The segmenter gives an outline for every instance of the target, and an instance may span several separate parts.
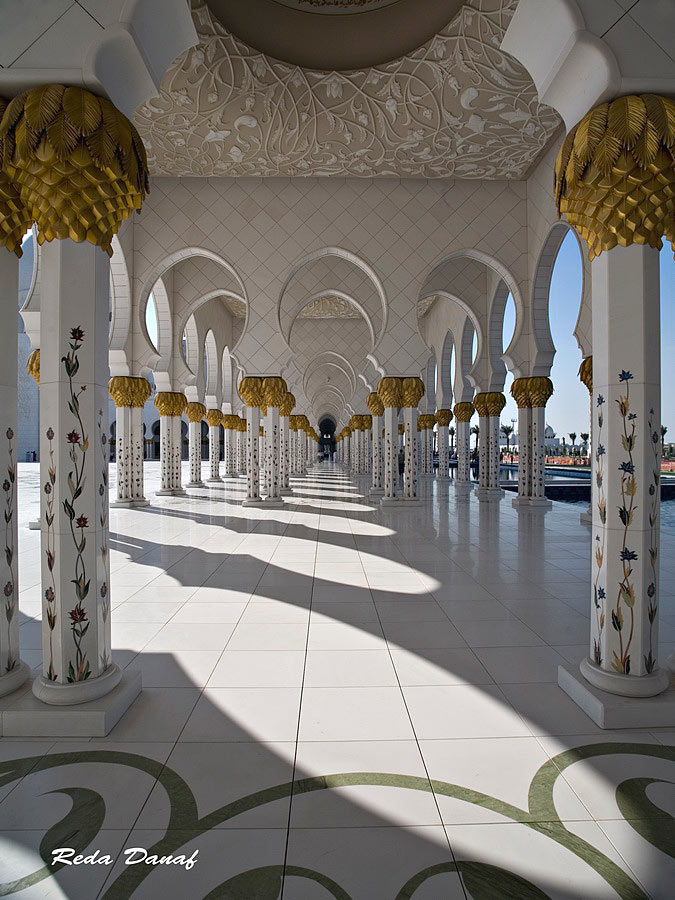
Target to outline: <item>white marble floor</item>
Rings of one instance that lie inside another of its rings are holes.
[[[586,654],[588,633],[589,532],[579,524],[579,508],[557,504],[548,512],[513,510],[508,495],[499,503],[479,504],[474,497],[456,498],[453,486],[423,480],[420,507],[382,512],[363,497],[363,487],[326,463],[296,482],[283,510],[242,509],[243,482],[235,479],[191,493],[188,498],[154,498],[158,465],[146,464],[149,509],[111,511],[113,642],[116,661],[142,670],[144,691],[117,727],[102,740],[0,740],[0,893],[29,898],[260,898],[266,900],[437,898],[594,900],[598,898],[669,898],[675,882],[675,730],[607,732],[596,727],[557,686],[557,666]],[[35,667],[40,663],[39,536],[25,527],[37,510],[37,467],[20,466],[22,655]],[[675,535],[663,534],[662,659],[675,643]],[[124,851],[136,846],[159,856],[198,853],[195,866],[125,864]],[[111,858],[101,864],[44,868],[53,848],[65,846]]]

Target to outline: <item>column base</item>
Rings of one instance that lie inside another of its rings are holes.
[[[464,493],[468,493],[474,491],[474,486],[472,482],[468,481],[460,481],[454,480],[454,485],[457,492]]]
[[[40,530],[41,528],[41,521],[38,517],[38,519],[30,521],[29,522],[28,526],[29,530]]]
[[[474,491],[479,501],[490,501],[500,499],[504,493],[503,489],[499,488],[479,488]]]
[[[188,488],[201,488],[205,487],[205,482],[203,481],[191,481],[187,483],[186,483],[185,487]]]
[[[585,512],[581,513],[579,518],[581,524],[592,526],[592,514],[589,510]]]
[[[515,508],[521,507],[528,508],[534,508],[547,509],[552,508],[552,501],[545,498],[519,497],[512,498],[512,506]]]
[[[114,663],[107,668],[103,674],[90,680],[64,684],[51,681],[40,675],[33,681],[32,692],[36,698],[46,704],[56,706],[63,706],[80,705],[100,698],[111,692],[119,683],[122,677],[122,670]]]
[[[293,491],[290,487],[282,487],[280,490],[280,495],[283,496],[288,496],[292,495]]]
[[[31,670],[27,663],[19,660],[19,664],[11,671],[0,677],[0,697],[4,697],[13,692],[23,685],[30,678]]]
[[[395,506],[398,507],[407,507],[418,506],[421,502],[420,498],[406,498],[402,497],[390,498],[382,497],[379,504],[383,507]]]
[[[110,508],[143,508],[150,505],[149,501],[144,498],[140,499],[122,500],[117,500],[109,504]]]
[[[154,492],[156,496],[187,496],[186,492],[183,488],[167,489],[160,489]]]
[[[126,670],[123,674],[117,669],[121,676],[116,686],[102,697],[73,705],[50,706],[29,693],[25,695],[2,713],[2,734],[8,737],[104,737],[110,732],[141,692],[141,673],[137,670]],[[92,685],[101,679],[96,678],[93,682],[82,682],[81,685]],[[68,690],[74,685],[64,685]]]
[[[623,688],[637,691],[631,696],[622,695],[602,689],[586,680],[586,672],[592,670],[611,677],[613,673],[604,673],[585,658],[578,669],[571,664],[560,665],[558,671],[558,684],[565,692],[598,726],[604,729],[621,729],[671,727],[675,718],[675,687],[668,688],[669,678],[665,671],[659,670],[651,676],[637,677],[617,675],[612,677],[621,679]],[[644,681],[651,683],[648,685],[631,684]],[[647,694],[636,693],[647,689]]]
[[[223,482],[223,478],[219,476],[215,477],[211,477],[207,478],[205,482],[206,484],[221,483]]]
[[[384,488],[373,488],[371,487],[368,491],[368,495],[371,497],[384,497]]]
[[[450,476],[448,475],[441,475],[437,473],[435,477],[437,481],[447,482],[452,480]]]

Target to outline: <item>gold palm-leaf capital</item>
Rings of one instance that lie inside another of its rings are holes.
[[[30,222],[37,224],[39,243],[56,239],[69,238],[78,242],[90,241],[112,255],[111,241],[124,220],[140,209],[149,187],[147,160],[143,144],[134,126],[110,101],[80,87],[48,84],[21,93],[4,106],[0,103],[0,156],[3,175],[15,186]]]
[[[675,102],[670,98],[652,94],[624,96],[600,105],[587,113],[565,138],[556,159],[554,193],[559,215],[565,214],[570,224],[588,244],[590,260],[616,246],[647,245],[660,250],[663,235],[672,243],[675,239]]]

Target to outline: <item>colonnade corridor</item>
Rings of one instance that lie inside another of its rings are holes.
[[[155,497],[152,506],[110,511],[110,550],[113,662],[142,671],[143,691],[106,738],[0,740],[0,834],[3,876],[0,892],[30,898],[312,898],[667,898],[675,877],[668,816],[675,750],[674,730],[602,730],[558,687],[558,666],[576,667],[588,652],[589,541],[575,506],[553,502],[552,508],[514,509],[509,499],[486,503],[442,480],[420,480],[420,505],[381,508],[366,497],[370,481],[325,461],[295,479],[282,508],[243,507],[247,479],[231,477],[181,496]],[[41,663],[39,533],[25,528],[38,503],[37,467],[19,466],[22,658],[38,672]],[[671,651],[675,629],[675,533],[662,531],[662,659]],[[98,854],[102,864],[46,868],[42,860],[61,846]],[[156,856],[179,856],[177,865],[124,864],[132,847]],[[152,493],[161,484],[158,464],[145,463],[146,488]],[[0,705],[35,703],[28,685]]]

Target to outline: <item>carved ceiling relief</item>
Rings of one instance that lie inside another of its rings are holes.
[[[470,0],[455,19],[426,45],[405,57],[367,69],[342,73],[307,70],[268,58],[239,41],[213,19],[207,7],[197,0],[192,12],[201,43],[172,64],[162,82],[161,95],[140,107],[134,120],[144,140],[152,173],[179,176],[281,176],[312,175],[492,178],[522,178],[560,123],[557,113],[537,102],[535,89],[525,69],[498,49],[517,0]]]
[[[304,307],[297,318],[319,318],[323,319],[334,318],[361,318],[361,313],[350,303],[342,298],[331,295],[325,295],[314,300]]]

